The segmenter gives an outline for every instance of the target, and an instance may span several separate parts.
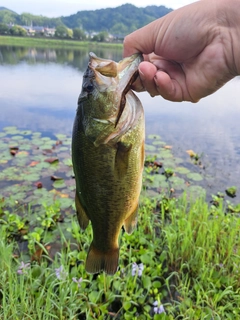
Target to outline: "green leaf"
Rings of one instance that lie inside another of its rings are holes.
[[[150,139],[161,139],[161,137],[159,135],[155,134],[149,134],[147,138]]]
[[[89,300],[94,303],[96,303],[99,297],[99,292],[97,291],[91,291],[89,294]]]
[[[127,311],[131,308],[131,302],[129,301],[125,301],[123,304],[123,308]]]
[[[181,174],[187,174],[191,171],[190,170],[184,167],[178,167],[174,170],[177,172]]]
[[[55,134],[55,136],[56,136],[58,140],[63,140],[67,138],[68,137],[64,134]]]
[[[150,289],[152,285],[151,278],[148,276],[143,275],[142,277],[143,287],[148,290]]]
[[[65,181],[63,180],[56,180],[55,182],[54,180],[53,187],[56,188],[62,188],[66,187]]]
[[[203,179],[202,175],[201,175],[198,173],[188,173],[187,176],[187,178],[195,181],[201,181]]]
[[[155,151],[156,149],[156,147],[150,144],[145,144],[145,150],[148,151]]]
[[[144,253],[143,256],[142,254],[140,258],[143,264],[147,264],[151,263],[153,258],[155,254],[154,252],[146,252],[148,253]]]

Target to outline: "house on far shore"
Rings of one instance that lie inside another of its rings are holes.
[[[54,28],[44,28],[44,32],[45,36],[54,36],[55,34],[56,29]]]
[[[23,28],[27,31],[27,35],[32,36],[36,35],[35,34],[35,31],[32,26],[22,26],[22,28]]]
[[[55,28],[51,28],[40,26],[21,26],[28,32],[26,33],[30,36],[39,35],[50,36],[54,36],[55,34]]]

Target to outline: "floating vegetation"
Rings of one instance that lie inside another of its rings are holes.
[[[0,272],[0,318],[9,319],[16,313],[19,318],[44,319],[117,319],[228,319],[240,317],[239,267],[240,263],[240,205],[231,204],[223,193],[211,194],[211,204],[206,204],[204,183],[206,179],[201,166],[193,163],[186,165],[183,160],[174,156],[174,149],[162,142],[159,136],[153,135],[147,137],[149,145],[145,162],[142,194],[140,203],[138,229],[131,235],[125,233],[121,235],[121,251],[119,264],[120,268],[114,276],[108,276],[104,274],[90,275],[85,272],[84,263],[91,233],[90,226],[82,234],[75,215],[74,200],[75,185],[70,154],[70,138],[61,134],[46,138],[39,132],[23,131],[13,127],[7,127],[0,134],[0,150],[1,154],[0,167]]]
[[[236,197],[237,187],[235,186],[231,186],[233,187],[230,187],[225,190],[227,195],[233,198],[234,197]]]

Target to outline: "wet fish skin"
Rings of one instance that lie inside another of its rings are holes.
[[[118,63],[111,60],[101,59],[90,53],[89,64],[83,78],[82,92],[79,97],[77,113],[74,122],[72,140],[72,154],[73,166],[76,182],[76,195],[75,200],[78,220],[82,229],[86,228],[91,219],[93,234],[93,240],[90,246],[86,262],[86,271],[90,273],[97,273],[102,270],[109,274],[113,274],[117,271],[119,255],[119,249],[118,238],[123,225],[126,232],[131,233],[136,226],[139,196],[141,191],[144,156],[144,112],[140,101],[130,89],[131,82],[135,76],[142,57],[137,54],[124,59]]]

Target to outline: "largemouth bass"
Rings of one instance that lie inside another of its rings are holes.
[[[88,66],[83,78],[82,90],[78,102],[78,107],[73,128],[72,143],[72,156],[73,166],[76,182],[76,192],[75,201],[78,220],[82,229],[86,228],[90,220],[92,225],[93,233],[93,240],[90,246],[86,261],[86,271],[90,273],[97,273],[102,270],[109,274],[114,274],[118,268],[119,250],[118,240],[122,225],[127,233],[131,233],[136,225],[139,198],[142,182],[142,175],[144,160],[144,112],[140,101],[130,89],[138,74],[138,66],[142,59],[141,54],[136,54],[117,63],[111,60],[102,59],[90,52]]]

